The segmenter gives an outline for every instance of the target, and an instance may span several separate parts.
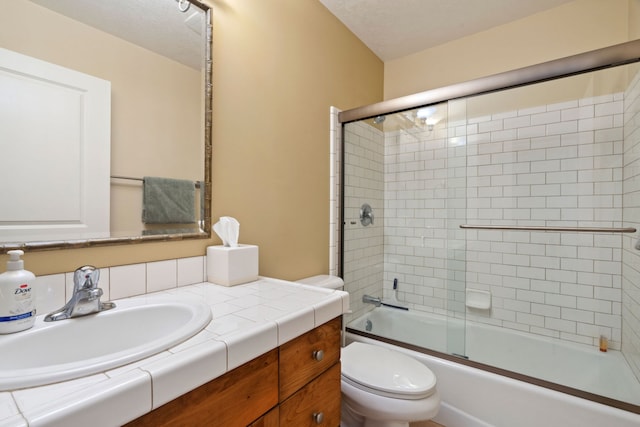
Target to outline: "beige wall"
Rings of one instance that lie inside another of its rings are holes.
[[[421,52],[385,63],[385,80],[384,99],[390,99],[527,66],[631,40],[628,32],[630,3],[638,9],[638,0],[577,0],[559,7],[504,25],[441,45]]]
[[[329,272],[329,106],[346,109],[382,100],[383,63],[316,0],[228,0],[223,2],[215,1],[214,38],[214,100],[213,219],[226,215],[236,217],[240,223],[240,241],[260,245],[260,274],[288,279]]]
[[[316,0],[206,0],[214,9],[214,46],[213,219],[226,215],[236,216],[241,224],[240,241],[260,245],[260,274],[289,279],[328,272],[329,182],[329,106],[347,109],[382,100],[383,64]],[[205,254],[206,245],[221,243],[216,237],[210,240],[143,244],[58,251],[33,252],[25,255],[26,266],[38,275],[70,271],[82,264],[93,264],[99,267]],[[0,23],[0,46],[4,46],[8,29]],[[16,20],[17,27],[25,27],[29,16]],[[0,256],[0,271],[4,271],[6,256]],[[1,16],[7,16],[5,7]]]
[[[628,18],[629,34],[629,40],[635,40],[640,38],[640,0],[629,0],[629,14]]]

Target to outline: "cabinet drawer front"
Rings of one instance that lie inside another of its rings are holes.
[[[324,373],[285,401],[280,406],[280,427],[295,427],[338,427],[340,423],[340,408],[341,404],[340,381],[340,363],[336,363]]]
[[[280,349],[280,367],[279,371],[280,391],[280,402],[284,400],[338,361],[340,357],[340,345],[341,317],[338,317],[291,341],[282,345]]]

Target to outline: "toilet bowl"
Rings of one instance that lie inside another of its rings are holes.
[[[355,342],[342,349],[341,359],[342,365],[341,387],[342,391],[341,427],[408,427],[410,422],[429,420],[436,416],[440,405],[440,399],[436,386],[436,376],[425,366],[416,360],[397,351],[369,344]]]
[[[341,386],[342,394],[341,427],[408,427],[410,422],[430,420],[438,414],[440,399],[436,386],[436,377],[427,367],[416,360],[397,351],[379,346],[357,342],[353,342],[341,350]],[[344,283],[339,277],[323,275],[300,279],[299,283],[336,289],[342,289]]]

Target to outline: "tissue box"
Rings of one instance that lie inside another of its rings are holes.
[[[236,247],[212,246],[207,247],[207,278],[209,282],[220,285],[231,286],[246,283],[257,280],[258,276],[258,247],[254,245],[240,245]]]

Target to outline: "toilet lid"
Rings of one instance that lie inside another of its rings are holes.
[[[341,357],[343,378],[356,387],[365,388],[374,393],[385,396],[409,399],[417,399],[426,398],[434,392],[436,383],[435,375],[425,366],[416,360],[399,352],[382,347],[358,342],[355,342],[342,349]]]

